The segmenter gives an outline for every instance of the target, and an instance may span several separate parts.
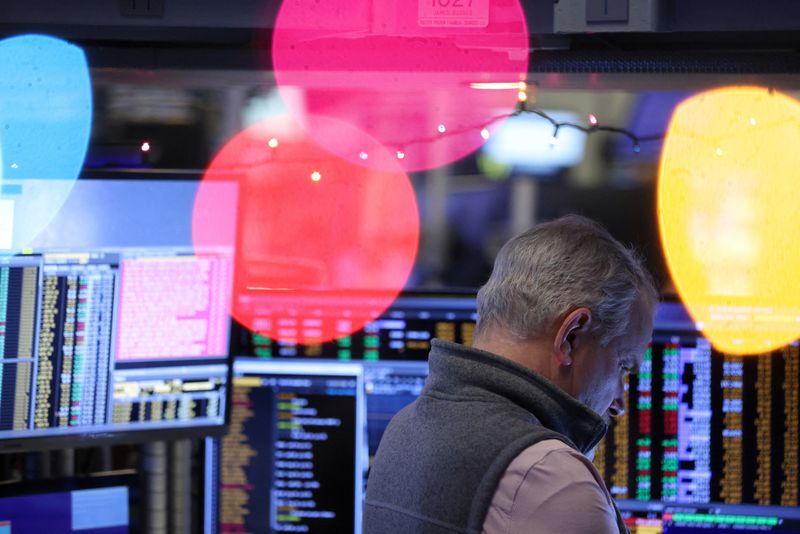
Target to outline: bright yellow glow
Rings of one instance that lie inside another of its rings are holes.
[[[523,90],[526,86],[525,82],[474,82],[470,84],[470,88],[481,90]]]
[[[524,91],[519,91],[518,94],[518,99],[520,102],[524,102],[528,100],[527,93]]]
[[[681,103],[673,114],[662,152],[658,188],[658,212],[662,245],[677,289],[692,316],[715,347],[724,352],[735,354],[756,354],[776,349],[800,337],[800,276],[796,273],[800,262],[800,219],[797,206],[800,190],[797,174],[800,163],[800,102],[784,94],[757,87],[732,87],[701,93]]]

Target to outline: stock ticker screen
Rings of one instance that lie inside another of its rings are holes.
[[[230,431],[220,440],[206,440],[206,510],[218,509],[218,515],[207,517],[206,532],[302,532],[327,533],[360,532],[363,479],[367,467],[365,438],[363,369],[360,365],[334,362],[274,362],[238,358],[234,364],[233,392]]]
[[[264,326],[257,333],[240,327],[235,335],[234,353],[266,359],[275,358],[311,358],[376,361],[383,360],[427,360],[431,339],[434,337],[471,346],[476,316],[474,294],[410,292],[400,294],[390,307],[381,313],[370,299],[356,296],[345,299],[337,298],[333,303],[322,294],[305,305],[293,299],[270,296],[270,306],[262,306],[264,313],[257,320]],[[312,337],[305,332],[319,330],[320,320],[334,323],[350,320],[353,316],[364,317],[370,320],[362,330],[334,341],[321,343],[300,343]]]
[[[326,360],[267,361],[239,356],[235,361],[230,433],[222,439],[206,438],[204,508],[206,533],[231,532],[359,532],[360,520],[352,527],[353,518],[358,516],[366,473],[389,421],[397,412],[419,396],[428,373],[427,361],[341,362]]]
[[[799,469],[800,433],[800,348],[797,343],[766,355],[734,356],[717,352],[702,335],[681,304],[666,301],[659,306],[651,345],[639,373],[629,379],[626,415],[616,420],[596,450],[595,461],[633,534],[718,532],[739,533],[760,531],[800,533]],[[351,359],[362,368],[365,392],[367,453],[371,458],[391,417],[421,393],[427,373],[426,355],[432,336],[469,343],[475,319],[474,298],[464,295],[403,294],[392,306],[343,346],[334,342],[310,348],[285,342],[274,343],[257,335],[249,335],[251,361],[279,364],[285,361],[335,365],[335,359]],[[256,414],[256,403],[247,407]]]
[[[607,435],[596,450],[595,462],[634,533],[730,531],[734,532],[770,531],[781,532],[800,532],[799,468],[800,352],[797,343],[765,355],[736,356],[719,353],[699,333],[680,305],[665,302],[659,309],[653,340],[639,373],[630,377],[627,392],[627,413],[613,423]]]
[[[228,365],[233,250],[227,247],[194,250],[190,241],[191,208],[196,182],[78,181],[66,205],[30,250],[0,260],[0,446],[31,448],[53,444],[52,438],[111,437],[134,431],[184,431],[209,427],[224,428]]]

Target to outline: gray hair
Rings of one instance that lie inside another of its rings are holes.
[[[477,294],[478,321],[474,335],[478,336],[490,326],[501,326],[520,339],[531,339],[543,334],[557,320],[577,307],[587,307],[592,313],[591,331],[596,335],[601,345],[606,346],[616,337],[623,334],[628,326],[633,304],[640,295],[645,295],[653,305],[659,300],[652,277],[635,251],[622,245],[600,224],[581,216],[569,215],[559,219],[539,225],[513,238],[502,247],[496,258],[491,276]]]

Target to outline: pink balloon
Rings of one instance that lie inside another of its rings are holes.
[[[272,62],[280,90],[289,109],[315,141],[333,153],[358,164],[377,169],[392,169],[398,160],[406,171],[434,168],[462,158],[482,146],[481,129],[499,124],[495,119],[511,112],[517,101],[520,81],[525,79],[528,63],[528,35],[525,17],[518,0],[430,0],[383,2],[368,0],[328,1],[314,0],[285,0],[277,17],[272,46]],[[343,139],[341,133],[314,122],[313,116],[329,116],[351,124],[365,133],[365,138]],[[371,136],[390,150],[380,155],[352,148],[353,142],[366,146]]]
[[[415,194],[407,175],[396,162],[393,170],[379,171],[350,163],[320,148],[290,116],[264,120],[234,135],[216,155],[206,171],[196,197],[193,214],[193,243],[199,248],[223,244],[235,247],[233,317],[246,327],[272,339],[302,344],[317,343],[338,339],[358,331],[389,307],[405,284],[413,266],[419,242],[419,215]],[[323,117],[316,122],[349,138],[359,134],[351,125]],[[219,183],[235,182],[238,186],[238,200],[220,194]],[[224,230],[229,220],[237,220],[237,237]],[[373,139],[367,148],[377,155],[383,148]],[[348,321],[336,320],[349,315]]]

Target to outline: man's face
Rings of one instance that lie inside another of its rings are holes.
[[[602,347],[592,335],[592,342],[586,345],[579,358],[575,358],[574,366],[575,378],[575,397],[603,417],[623,415],[625,408],[624,384],[629,373],[637,371],[643,360],[645,352],[652,336],[653,318],[653,309],[641,296],[633,306],[631,319],[625,332],[610,342],[607,347]]]

